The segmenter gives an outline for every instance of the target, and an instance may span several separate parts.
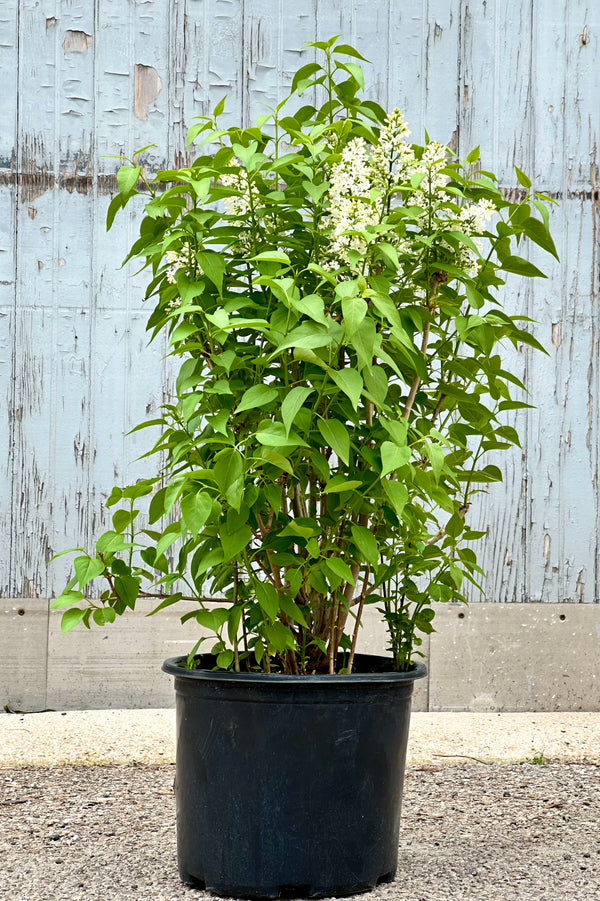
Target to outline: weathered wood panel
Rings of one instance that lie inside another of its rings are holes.
[[[598,132],[600,124],[600,10],[579,0],[558,4],[548,0],[488,0],[481,4],[458,0],[380,0],[144,0],[119,5],[105,0],[21,0],[0,9],[0,69],[4,99],[0,111],[0,386],[3,421],[0,437],[0,593],[5,596],[49,596],[61,586],[66,564],[60,561],[48,569],[48,557],[60,547],[87,543],[101,526],[103,500],[114,482],[144,474],[143,464],[133,462],[146,446],[145,434],[123,438],[128,429],[162,402],[172,380],[161,346],[144,349],[143,277],[119,266],[139,223],[139,209],[118,219],[108,236],[103,225],[120,155],[153,143],[142,159],[148,170],[187,159],[186,128],[227,92],[226,122],[249,122],[282,97],[298,62],[314,57],[303,42],[339,33],[374,62],[366,71],[368,95],[389,107],[403,107],[416,141],[427,131],[463,153],[480,143],[483,163],[497,171],[506,189],[516,188],[513,164],[532,172],[537,189],[551,192],[562,204],[552,214],[561,264],[542,262],[550,278],[525,291],[508,282],[508,307],[536,318],[535,333],[550,351],[546,359],[522,349],[506,353],[507,364],[525,378],[536,413],[514,417],[525,431],[523,449],[502,462],[506,482],[478,502],[475,516],[491,530],[483,549],[488,601],[596,602],[600,561],[598,479],[599,408],[598,235]]]

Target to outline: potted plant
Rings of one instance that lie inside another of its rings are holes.
[[[504,413],[527,405],[510,394],[524,386],[503,364],[498,348],[502,341],[539,347],[517,316],[507,315],[499,300],[506,272],[534,278],[542,273],[514,249],[526,237],[554,255],[546,203],[519,169],[520,203],[505,198],[493,174],[478,168],[478,150],[462,161],[434,140],[412,145],[403,116],[362,98],[363,78],[358,51],[334,38],[310,44],[321,57],[296,71],[288,98],[250,128],[219,127],[224,101],[190,130],[189,144],[210,145],[190,165],[146,179],[137,155],[118,172],[119,193],[110,204],[107,223],[139,193],[149,196],[139,234],[126,259],[141,258],[151,273],[146,298],[155,302],[147,324],[152,339],[166,332],[170,354],[181,360],[175,394],[144,427],[159,427],[156,473],[141,482],[113,489],[106,506],[118,507],[94,551],[74,558],[75,576],[51,607],[64,609],[61,628],[107,624],[141,603],[154,605],[149,615],[181,602],[204,631],[189,656],[170,660],[162,667],[176,678],[178,720],[177,799],[181,878],[221,893],[253,896],[349,894],[394,876],[412,683],[426,671],[415,659],[423,634],[433,631],[434,602],[464,600],[463,585],[482,574],[471,543],[482,535],[467,526],[470,497],[502,474],[485,456],[520,444],[516,430],[502,422]],[[377,604],[388,626],[390,659],[364,657],[355,650],[365,605]],[[84,595],[96,578],[107,585],[96,600]],[[310,89],[324,100],[318,107],[299,99]]]

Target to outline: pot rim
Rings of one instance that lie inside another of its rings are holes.
[[[426,665],[420,662],[413,663],[413,668],[405,672],[395,672],[391,670],[376,672],[355,672],[348,674],[291,675],[279,673],[247,672],[237,672],[226,670],[200,669],[191,670],[181,666],[181,662],[187,660],[187,654],[166,659],[162,665],[162,671],[178,678],[205,681],[214,680],[222,682],[284,684],[289,686],[310,684],[319,685],[355,685],[367,683],[384,684],[396,684],[400,682],[413,682],[428,675]],[[391,664],[393,658],[379,655],[357,654],[355,660],[360,663],[379,667]]]

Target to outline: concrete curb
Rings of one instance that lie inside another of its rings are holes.
[[[471,763],[512,763],[523,762],[600,763],[600,713],[418,713],[412,713],[408,760],[408,766]],[[50,712],[30,714],[0,715],[0,769],[34,766],[134,764],[169,765],[175,761],[175,713],[173,709],[127,710],[109,710]]]

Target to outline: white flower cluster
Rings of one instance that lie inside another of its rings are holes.
[[[488,223],[495,210],[494,204],[491,201],[483,199],[476,204],[469,204],[462,208],[459,217],[462,226],[462,230],[467,234],[472,235],[480,235],[484,233]]]
[[[165,261],[169,264],[166,273],[167,280],[172,284],[176,284],[176,278],[178,270],[183,270],[191,277],[195,278],[202,274],[202,270],[189,243],[184,243],[180,250],[167,250],[164,256]]]
[[[371,163],[374,174],[380,178],[382,187],[388,188],[401,183],[405,180],[415,161],[414,152],[407,140],[410,134],[407,124],[400,110],[396,107],[388,116],[384,125],[381,130],[378,144],[373,150],[371,156]]]
[[[257,206],[260,200],[260,194],[247,175],[246,171],[242,168],[241,172],[221,175],[220,181],[222,186],[235,189],[238,193],[224,198],[223,202],[225,209],[228,214],[245,223],[252,208]],[[234,158],[231,164],[243,166],[240,161]]]
[[[378,144],[371,148],[362,138],[353,139],[342,151],[340,160],[330,171],[329,212],[323,223],[329,232],[329,246],[324,264],[329,270],[352,264],[351,250],[363,254],[367,251],[367,240],[360,234],[355,234],[381,222],[386,208],[398,197],[397,186],[404,185],[402,205],[421,208],[422,212],[413,220],[414,226],[419,233],[434,233],[458,231],[469,236],[482,235],[495,208],[491,202],[483,200],[476,204],[465,204],[457,211],[457,198],[446,189],[450,178],[445,171],[448,161],[448,149],[440,143],[428,142],[420,159],[416,159],[413,148],[406,140],[410,133],[401,112],[396,108],[388,117],[381,130]],[[418,269],[429,250],[422,244],[415,246],[408,235],[401,237],[386,231],[384,240],[395,245],[399,253],[410,256],[410,270]],[[455,243],[442,239],[438,246],[444,255],[470,273],[477,267],[477,253],[463,244],[456,248]],[[415,190],[405,191],[412,178]],[[421,176],[415,183],[414,176]]]
[[[360,137],[349,142],[342,152],[341,160],[332,168],[329,193],[330,209],[324,224],[331,229],[332,240],[329,256],[334,260],[349,262],[348,251],[364,252],[367,243],[360,234],[349,234],[348,231],[361,231],[380,221],[382,209],[381,192],[375,197],[370,196],[373,185],[373,170],[365,141]]]
[[[412,169],[411,174],[423,174],[423,179],[414,194],[406,201],[408,205],[425,206],[430,206],[433,199],[439,200],[444,199],[445,191],[449,178],[442,171],[447,164],[447,157],[448,151],[445,146],[437,142],[430,142],[425,148],[421,159]]]

